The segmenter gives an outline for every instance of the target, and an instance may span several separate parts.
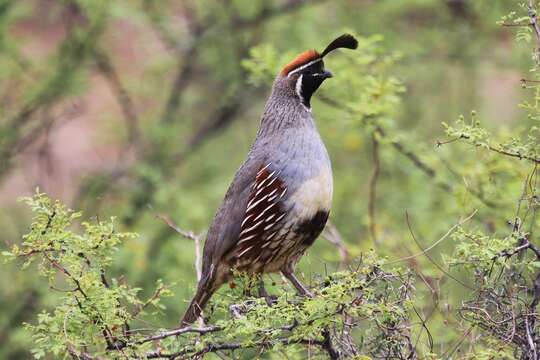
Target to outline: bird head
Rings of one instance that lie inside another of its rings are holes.
[[[357,40],[350,34],[344,34],[333,40],[321,53],[314,50],[309,50],[300,54],[284,67],[281,71],[278,77],[278,81],[284,83],[300,100],[306,107],[310,108],[310,100],[323,81],[333,76],[331,72],[325,69],[323,58],[332,51],[339,48],[357,49],[358,44]]]

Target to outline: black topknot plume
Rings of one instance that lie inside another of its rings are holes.
[[[322,58],[329,53],[334,50],[340,48],[356,49],[358,45],[358,42],[352,35],[348,34],[343,34],[331,42],[325,49],[321,54],[320,57]]]

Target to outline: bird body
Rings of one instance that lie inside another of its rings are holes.
[[[324,69],[321,55],[312,50],[302,54],[285,67],[275,80],[271,94],[266,104],[257,136],[245,161],[236,174],[215,217],[209,230],[203,253],[203,268],[197,291],[182,320],[183,325],[195,321],[211,296],[219,287],[231,278],[233,269],[252,274],[282,272],[303,295],[310,294],[294,276],[294,268],[307,248],[313,243],[325,226],[331,208],[333,185],[331,165],[327,151],[316,127],[310,107],[310,98],[324,80],[332,75]],[[345,37],[336,47],[356,48],[356,40],[349,35],[345,35],[332,42]]]
[[[239,270],[253,273],[264,272],[277,272],[288,266],[294,266],[304,251],[314,239],[313,234],[318,235],[324,226],[330,210],[332,197],[332,172],[329,156],[316,128],[310,111],[299,106],[295,115],[295,122],[261,132],[254,143],[252,152],[266,154],[262,159],[247,160],[246,166],[258,169],[246,206],[246,211],[241,226],[238,241],[230,252],[225,257],[228,263]],[[276,124],[276,119],[267,119],[272,124]],[[276,139],[289,139],[286,141],[276,141]],[[249,163],[255,161],[254,166]]]

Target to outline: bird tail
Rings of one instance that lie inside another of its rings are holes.
[[[217,289],[204,285],[198,287],[198,289],[195,295],[191,301],[180,323],[181,326],[186,326],[191,324],[196,321],[199,316],[213,294]]]

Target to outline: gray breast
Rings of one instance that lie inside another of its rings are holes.
[[[290,195],[287,200],[290,204],[296,217],[301,221],[311,219],[320,211],[329,212],[332,203],[333,183],[331,165],[327,151],[316,129],[292,129],[283,142],[278,145],[280,164],[275,165],[282,168],[282,176],[285,182],[289,187]]]

